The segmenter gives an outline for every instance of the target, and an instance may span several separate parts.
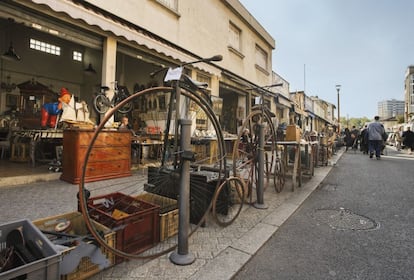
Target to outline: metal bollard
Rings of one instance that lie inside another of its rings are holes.
[[[257,201],[254,203],[254,207],[258,209],[266,209],[269,207],[265,205],[264,200],[264,171],[265,173],[264,166],[264,150],[265,146],[264,139],[264,126],[262,123],[259,128],[259,148],[258,159],[259,163],[258,176],[258,182],[256,190]]]
[[[179,212],[178,246],[177,251],[170,254],[169,258],[172,263],[179,265],[187,265],[191,264],[196,260],[193,254],[189,253],[188,244],[188,239],[190,227],[190,207],[189,203],[190,197],[190,164],[189,160],[182,156],[182,167],[180,177],[180,186],[178,202]],[[182,152],[191,151],[191,129],[192,121],[190,120],[180,119],[181,129],[181,137],[180,141]]]

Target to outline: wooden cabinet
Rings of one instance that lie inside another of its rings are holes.
[[[42,106],[46,103],[57,102],[59,94],[55,93],[46,86],[34,80],[30,80],[22,83],[18,85],[21,95],[20,100],[18,105],[20,114],[19,115],[20,126],[27,129],[35,129],[40,128],[41,114],[41,110]]]
[[[85,174],[85,182],[95,181],[114,178],[129,176],[131,175],[130,166],[131,168],[131,135],[130,131],[100,131],[89,156]],[[63,153],[62,172],[61,179],[68,182],[76,184],[80,182],[82,174],[84,161],[89,145],[94,133],[92,130],[69,129],[64,131],[63,136]]]

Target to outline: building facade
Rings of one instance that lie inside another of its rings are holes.
[[[60,87],[67,87],[78,99],[85,100],[91,108],[91,101],[101,85],[108,86],[112,95],[115,81],[132,93],[140,89],[162,84],[164,77],[151,77],[150,73],[164,66],[175,66],[219,54],[223,56],[223,61],[212,63],[201,63],[186,66],[185,72],[193,78],[207,83],[210,94],[220,99],[224,108],[219,115],[223,129],[236,134],[238,124],[247,114],[258,92],[247,89],[272,84],[272,52],[275,47],[275,41],[266,31],[237,0],[213,0],[203,1],[179,0],[122,1],[122,5],[114,1],[40,0],[7,0],[0,3],[0,35],[4,40],[3,51],[12,46],[21,59],[10,61],[2,58],[1,71],[1,84],[0,114],[14,108],[21,113],[27,114],[23,127],[35,128],[42,104],[56,99]],[[20,88],[11,86],[29,83],[33,86],[22,95]],[[100,117],[91,113],[91,118],[98,122]]]
[[[405,101],[401,100],[392,99],[390,100],[386,100],[378,102],[378,115],[379,115],[381,119],[386,119],[399,116],[403,116],[405,111]]]
[[[411,121],[413,120],[414,112],[414,65],[409,65],[411,66],[408,66],[405,74],[404,101],[405,109],[404,119],[406,123]]]

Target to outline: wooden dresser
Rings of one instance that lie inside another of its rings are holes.
[[[130,131],[108,131],[100,131],[89,156],[85,176],[85,182],[95,181],[120,177],[131,176],[131,135]],[[61,180],[76,184],[80,182],[83,169],[84,159],[94,132],[93,130],[68,129],[63,132],[63,156]]]

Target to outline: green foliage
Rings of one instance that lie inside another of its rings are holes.
[[[361,128],[362,127],[367,123],[372,121],[372,120],[366,117],[358,118],[350,118],[348,119],[344,117],[341,117],[341,126],[343,129],[347,127],[350,129],[354,126],[357,128]]]
[[[404,123],[404,115],[398,115],[396,116],[398,124],[400,124]]]

